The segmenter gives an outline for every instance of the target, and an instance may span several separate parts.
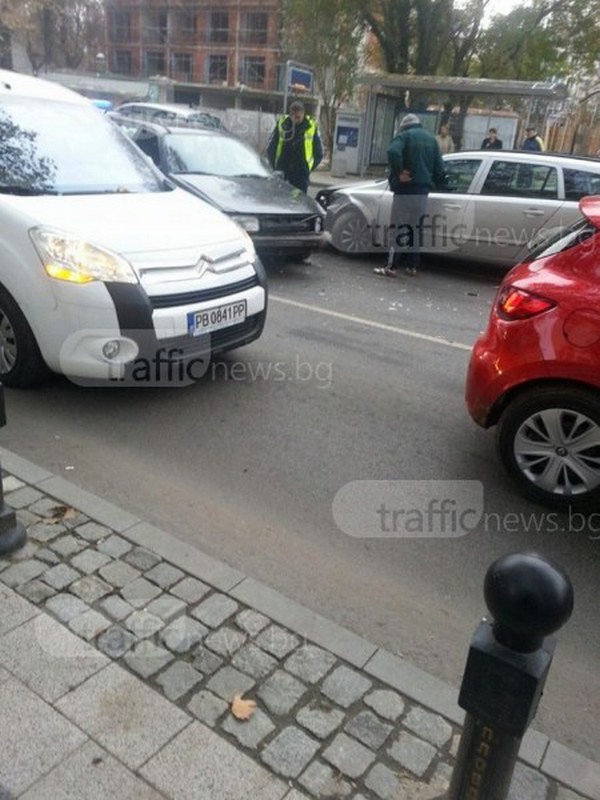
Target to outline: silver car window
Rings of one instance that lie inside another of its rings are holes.
[[[498,195],[512,197],[554,199],[558,198],[558,173],[555,167],[544,164],[499,160],[495,160],[488,173],[481,191],[481,195]]]
[[[584,196],[600,194],[600,171],[597,173],[576,169],[564,168],[563,171],[565,190],[565,200],[578,201]]]
[[[474,177],[482,163],[482,159],[454,159],[452,160],[446,160],[444,163],[448,179],[447,184],[447,190],[453,192],[460,193],[464,193],[468,192]]]

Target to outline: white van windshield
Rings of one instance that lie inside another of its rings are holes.
[[[164,180],[122,133],[93,106],[55,102],[19,97],[3,97],[0,113],[0,193],[25,194],[82,194],[128,192],[156,192],[166,189]]]

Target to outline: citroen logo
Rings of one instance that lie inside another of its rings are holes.
[[[208,262],[202,257],[198,261],[195,266],[195,270],[200,277],[205,273],[209,266]]]

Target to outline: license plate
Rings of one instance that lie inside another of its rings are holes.
[[[187,316],[188,330],[190,335],[195,336],[211,332],[215,330],[237,324],[245,321],[247,311],[246,300],[243,300],[201,311],[193,312],[189,312]]]

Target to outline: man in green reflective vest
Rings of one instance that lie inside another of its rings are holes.
[[[282,171],[286,180],[297,188],[306,193],[308,189],[311,171],[318,166],[323,156],[323,149],[316,122],[305,110],[304,106],[300,101],[295,101],[291,104],[289,114],[280,118],[270,138],[267,148],[267,156],[272,167],[277,170]]]

